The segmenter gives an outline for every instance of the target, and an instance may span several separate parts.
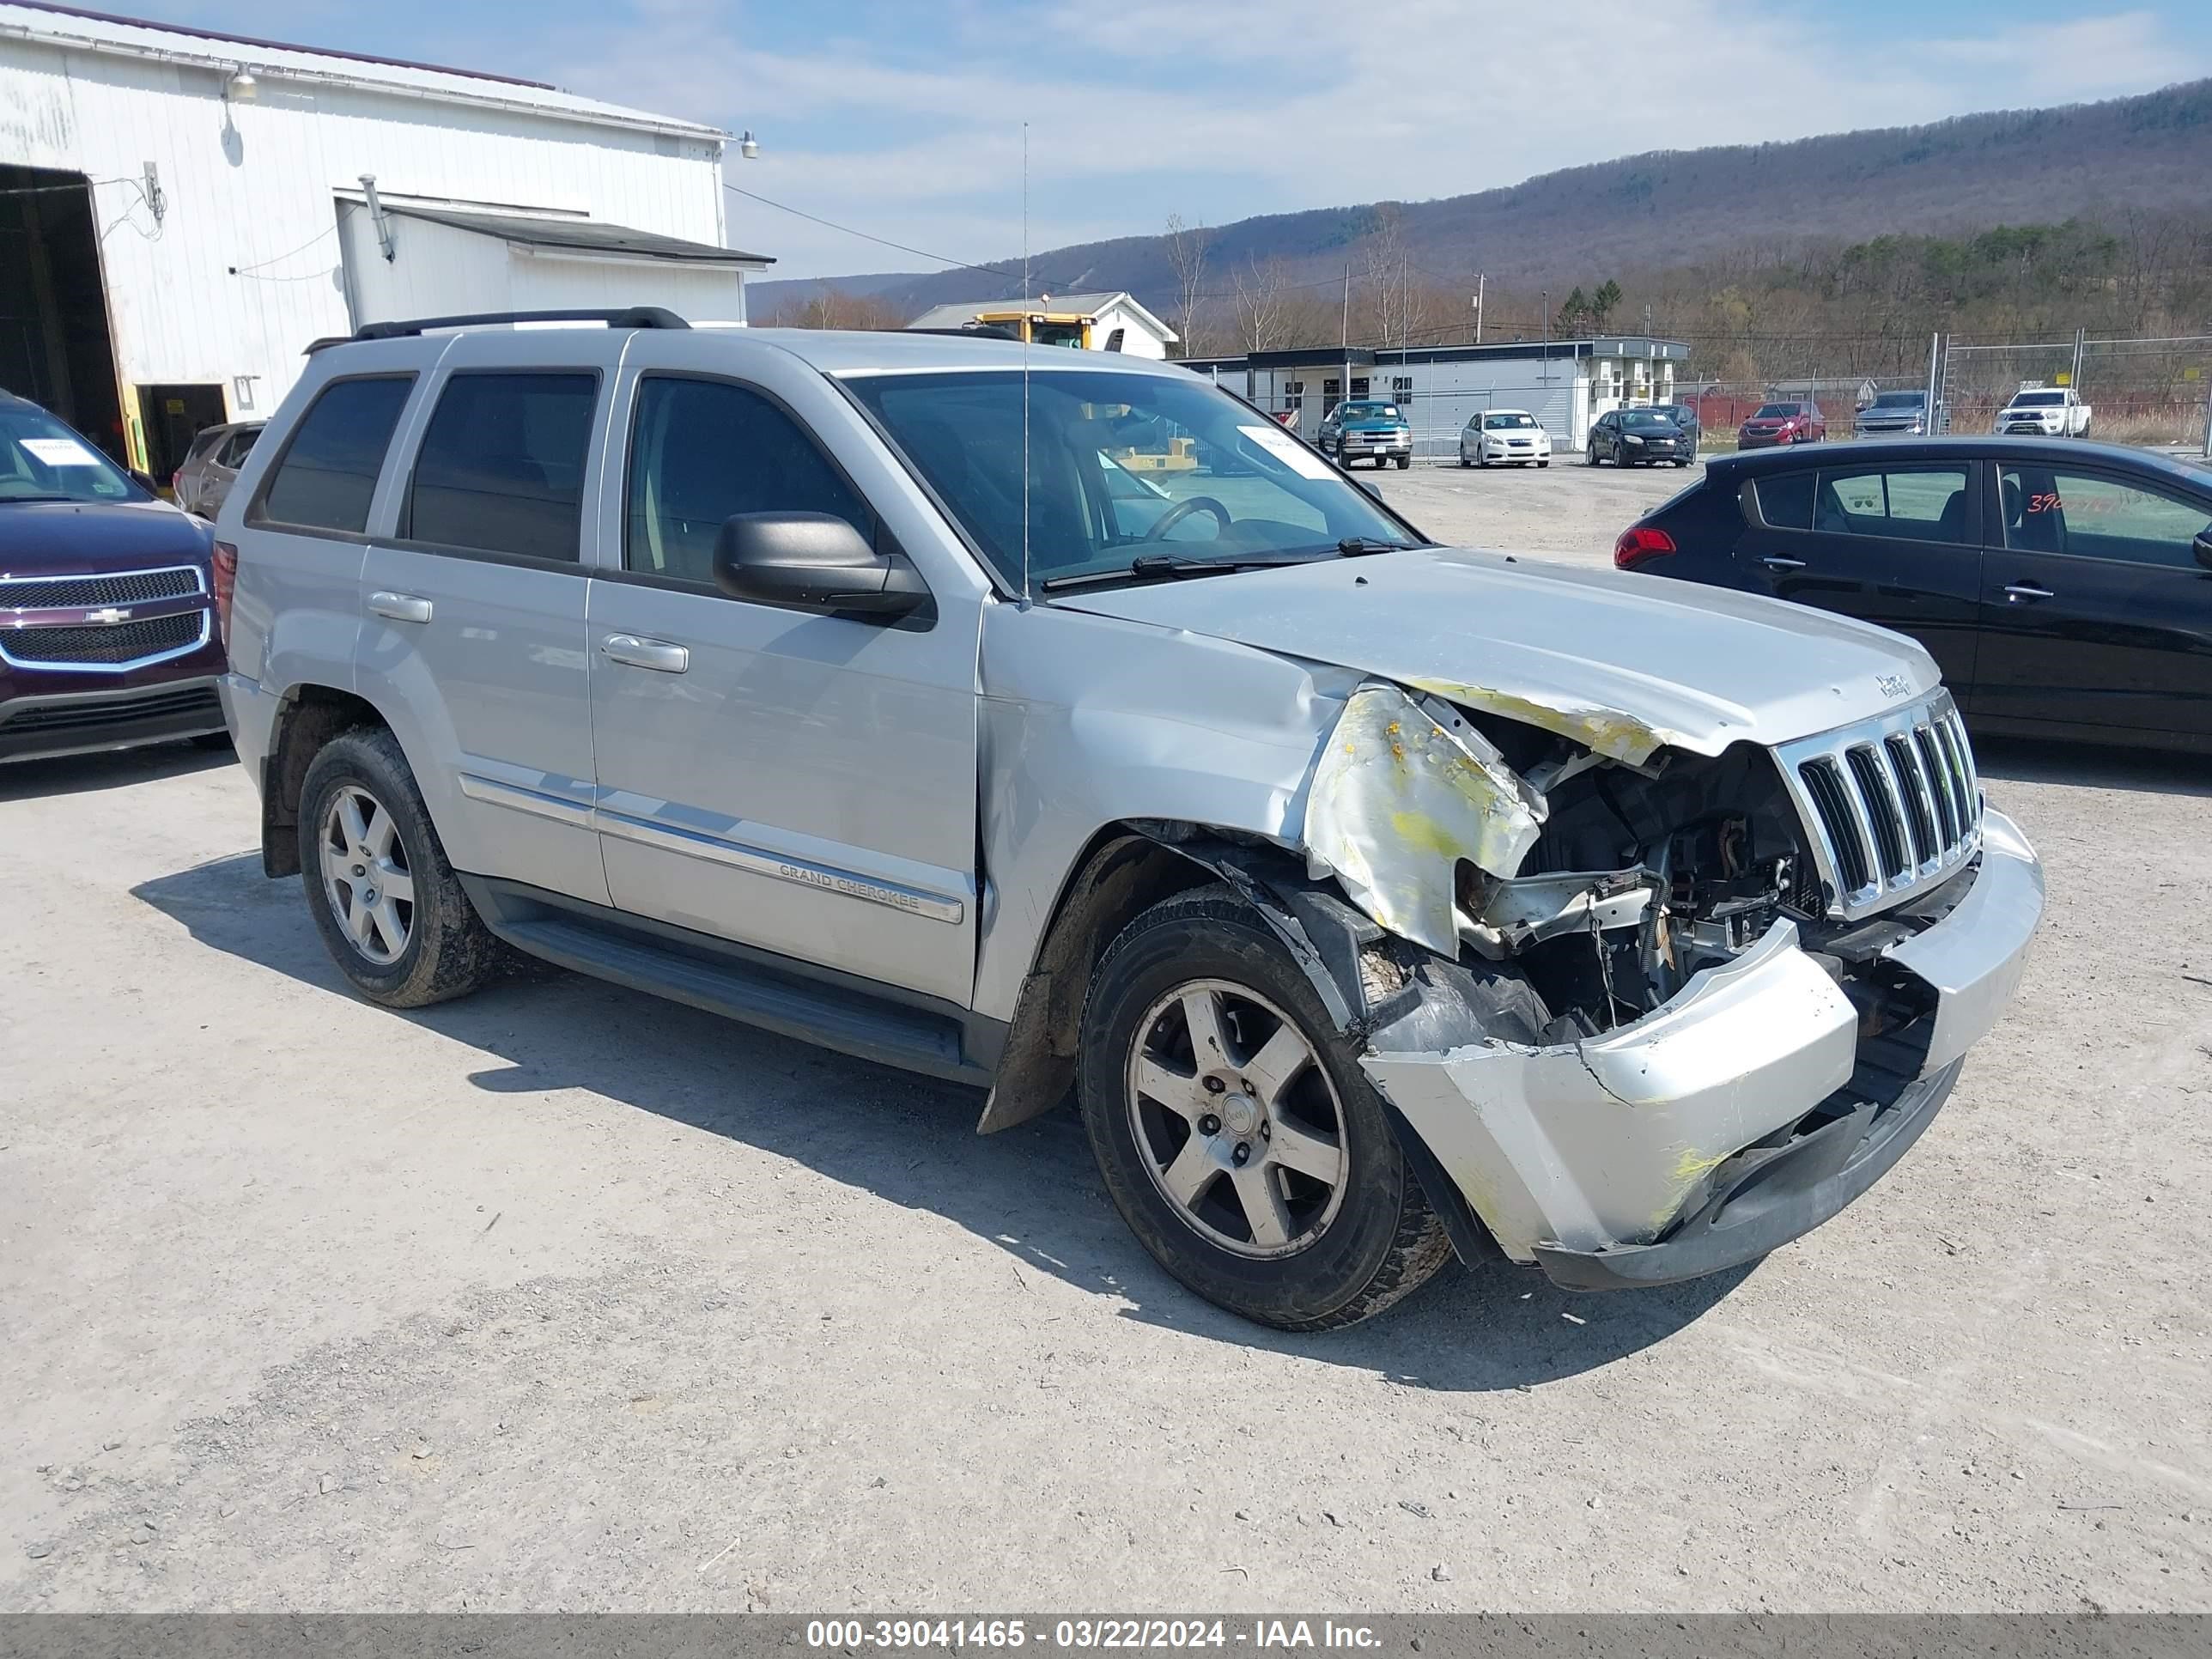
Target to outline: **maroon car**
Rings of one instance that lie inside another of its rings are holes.
[[[1826,437],[1826,426],[1817,402],[1786,400],[1764,404],[1739,427],[1738,447],[1742,450],[1819,441]]]
[[[224,740],[216,681],[226,667],[222,609],[229,596],[209,527],[161,500],[76,432],[37,405],[0,392],[0,762],[118,749],[167,739]]]

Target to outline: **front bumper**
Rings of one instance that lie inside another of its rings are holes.
[[[1967,1048],[1991,1029],[2012,996],[2043,907],[2044,879],[2033,851],[2008,818],[1991,811],[1984,817],[1984,847],[1968,890],[1945,917],[1883,952],[1889,964],[1919,981],[1932,1012],[1916,1023],[1917,1071],[1888,1091],[1863,1081],[1856,1012],[1834,981],[1800,946],[1795,925],[1779,921],[1759,944],[1724,966],[1699,975],[1674,1000],[1637,1022],[1577,1043],[1542,1048],[1500,1042],[1437,1053],[1370,1053],[1361,1062],[1509,1258],[1540,1266],[1559,1285],[1584,1289],[1674,1282],[1756,1259],[1828,1219],[1874,1183],[1908,1148],[1946,1098]]]
[[[226,726],[213,675],[141,678],[143,683],[120,687],[20,696],[0,702],[0,763],[104,752],[222,732]]]

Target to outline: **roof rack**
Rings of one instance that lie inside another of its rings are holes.
[[[312,342],[306,349],[308,354],[344,342],[414,337],[434,330],[532,323],[599,322],[610,328],[689,330],[688,320],[665,307],[647,306],[622,308],[562,309],[468,314],[375,322],[364,325],[350,337],[325,337]]]

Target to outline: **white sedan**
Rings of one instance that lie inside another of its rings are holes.
[[[1516,410],[1490,410],[1471,417],[1459,437],[1459,459],[1461,466],[1486,466],[1500,463],[1549,466],[1552,443],[1548,434],[1529,412]]]

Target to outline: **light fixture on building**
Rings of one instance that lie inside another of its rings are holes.
[[[244,102],[252,101],[258,96],[258,86],[253,76],[245,66],[240,65],[234,72],[226,84],[226,95],[231,101]]]
[[[739,149],[741,156],[747,160],[759,159],[760,145],[750,130],[746,130],[741,135],[739,141]]]

